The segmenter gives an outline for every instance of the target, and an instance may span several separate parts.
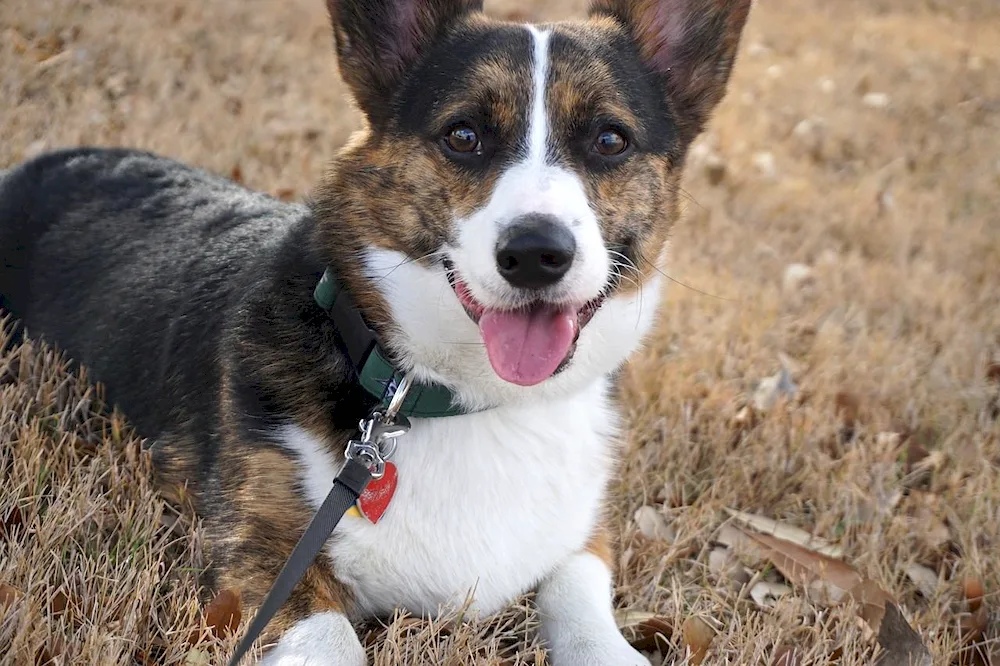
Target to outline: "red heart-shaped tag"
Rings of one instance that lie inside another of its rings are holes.
[[[356,504],[361,514],[373,524],[377,523],[387,509],[393,497],[397,484],[397,468],[392,462],[386,462],[384,473],[381,478],[370,481],[364,492],[360,496]]]

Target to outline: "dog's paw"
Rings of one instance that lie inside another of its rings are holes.
[[[326,612],[314,615],[296,624],[283,635],[276,646],[261,659],[260,666],[366,666],[366,653],[346,616],[333,612]]]
[[[553,666],[650,666],[650,661],[630,645],[620,633],[609,633],[605,636],[585,635],[573,637],[565,636],[552,641],[549,647],[550,661]]]

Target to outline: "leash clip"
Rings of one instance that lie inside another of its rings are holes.
[[[385,473],[385,464],[396,451],[397,439],[409,431],[411,424],[405,415],[398,413],[412,384],[411,378],[408,374],[403,377],[384,412],[373,411],[371,415],[359,422],[360,439],[353,439],[348,442],[345,452],[345,458],[362,463],[369,471],[374,479],[380,479]]]

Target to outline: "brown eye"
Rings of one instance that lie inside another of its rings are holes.
[[[628,146],[627,140],[620,132],[610,129],[605,129],[597,137],[594,144],[594,149],[600,154],[606,156],[613,156],[618,155],[624,152]]]
[[[460,153],[468,153],[476,151],[480,148],[480,144],[479,137],[473,129],[466,125],[460,125],[451,129],[446,136],[445,141],[449,148],[454,151]]]

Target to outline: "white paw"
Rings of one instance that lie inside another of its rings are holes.
[[[352,626],[345,616],[334,612],[326,612],[316,614],[296,624],[283,635],[276,646],[263,657],[259,666],[365,666],[366,662],[365,652]]]
[[[562,636],[550,640],[549,651],[549,660],[553,666],[650,666],[650,661],[627,642],[622,635],[616,632],[605,634],[599,635]]]

